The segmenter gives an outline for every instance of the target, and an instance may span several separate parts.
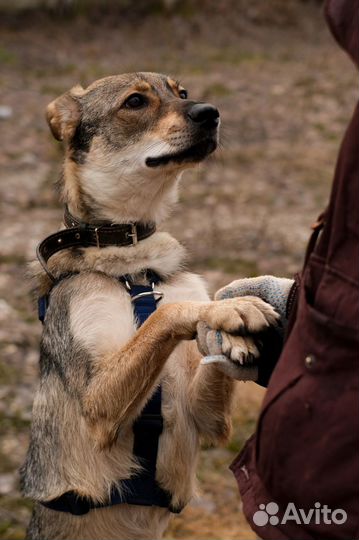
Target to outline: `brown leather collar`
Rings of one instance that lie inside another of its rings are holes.
[[[51,273],[47,267],[47,263],[51,256],[62,250],[74,247],[96,247],[101,248],[111,246],[131,246],[135,245],[140,241],[152,235],[156,230],[156,223],[148,223],[112,224],[109,222],[100,222],[93,224],[88,224],[80,221],[71,215],[66,206],[64,216],[64,222],[67,228],[51,235],[44,239],[37,247],[37,257],[41,265],[52,281],[55,281],[55,277]]]

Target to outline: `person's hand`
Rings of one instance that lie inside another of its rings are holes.
[[[205,323],[201,321],[197,324],[197,345],[199,350],[204,357],[201,361],[201,365],[216,364],[218,369],[230,377],[239,380],[257,380],[258,376],[258,369],[254,362],[259,355],[258,349],[252,337],[246,336],[233,335],[223,331],[213,330]]]
[[[276,325],[279,317],[273,307],[259,298],[252,296],[245,296],[211,302],[209,306],[205,306],[196,328],[197,334],[197,344],[200,351],[206,358],[202,359],[202,364],[216,363],[220,369],[230,376],[242,380],[255,379],[258,371],[252,367],[254,359],[259,356],[259,352],[250,334],[258,334]]]
[[[279,316],[271,305],[254,296],[240,296],[239,303],[232,307],[228,302],[232,301],[228,298],[223,300],[221,305],[219,300],[212,303],[205,313],[206,317],[197,323],[197,346],[204,357],[200,363],[205,364],[215,363],[220,370],[230,377],[241,380],[256,380],[258,376],[258,370],[254,363],[255,359],[259,356],[259,351],[252,336],[264,331],[271,327],[276,326]],[[234,307],[235,311],[232,323],[230,319]]]
[[[229,376],[239,380],[257,380],[262,378],[263,374],[259,376],[257,362],[260,356],[262,362],[268,363],[268,366],[263,366],[265,372],[264,379],[267,379],[272,368],[273,360],[268,352],[264,350],[260,339],[256,338],[255,334],[246,337],[229,334],[225,332],[216,332],[206,325],[200,324],[197,328],[197,344],[199,349],[205,356],[202,360],[202,364],[216,363],[218,368]],[[262,276],[255,278],[247,278],[234,281],[218,291],[215,296],[216,300],[252,295],[260,298],[271,305],[279,315],[280,327],[275,326],[275,333],[278,337],[273,336],[263,344],[264,348],[269,344],[275,357],[280,354],[283,332],[288,322],[286,312],[288,296],[294,281],[290,279],[271,276]]]
[[[234,281],[228,285],[218,290],[215,296],[215,300],[220,300],[228,298],[240,297],[249,295],[258,297],[273,306],[273,307],[280,316],[280,320],[283,328],[285,328],[287,321],[286,311],[288,296],[294,281],[294,280],[286,278],[280,278],[266,275],[253,278],[247,278]]]

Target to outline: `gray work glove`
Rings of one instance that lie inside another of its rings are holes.
[[[197,344],[199,349],[205,356],[200,363],[205,364],[216,363],[218,368],[229,376],[239,380],[258,380],[258,369],[254,362],[260,355],[252,337],[235,336],[224,332],[214,331],[202,323],[197,326]],[[254,278],[247,278],[234,281],[216,293],[215,300],[244,296],[255,296],[272,305],[278,314],[282,333],[287,324],[286,310],[288,295],[295,280],[270,276],[261,276]]]
[[[215,296],[215,300],[219,300],[250,295],[258,297],[273,306],[276,311],[280,316],[280,320],[283,328],[287,325],[286,311],[288,296],[294,282],[294,280],[286,278],[282,278],[266,275],[253,278],[246,278],[234,281],[228,285],[218,290]]]

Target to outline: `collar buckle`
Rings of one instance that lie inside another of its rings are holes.
[[[99,238],[98,231],[100,227],[96,227],[94,230],[96,239],[97,248],[100,248],[100,243]]]
[[[137,244],[138,242],[137,230],[137,226],[134,222],[130,224],[131,228],[131,232],[126,233],[126,237],[131,237],[132,239],[132,244],[133,246]]]

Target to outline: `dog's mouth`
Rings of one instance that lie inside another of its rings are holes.
[[[200,162],[215,150],[217,146],[217,141],[212,138],[206,138],[185,149],[178,152],[155,157],[148,157],[145,162],[148,167],[156,167],[169,164],[170,163],[175,163],[179,164],[189,162]]]

